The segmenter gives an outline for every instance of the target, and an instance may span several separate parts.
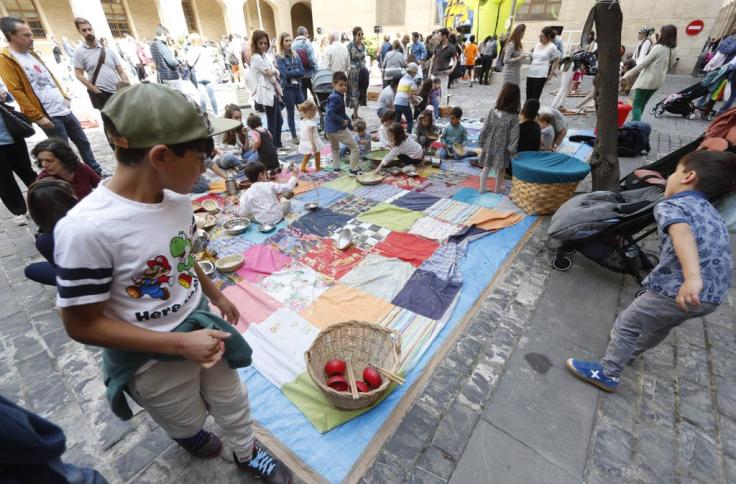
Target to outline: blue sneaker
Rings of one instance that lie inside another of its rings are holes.
[[[608,392],[615,392],[619,384],[619,379],[610,377],[605,374],[601,363],[597,361],[588,361],[578,360],[570,358],[566,362],[566,366],[575,376]]]

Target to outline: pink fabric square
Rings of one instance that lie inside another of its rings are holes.
[[[243,255],[245,259],[245,264],[236,273],[249,282],[256,283],[275,272],[280,270],[287,266],[292,260],[290,257],[275,249],[268,245],[258,244],[249,248]]]
[[[228,287],[223,290],[223,294],[237,307],[240,313],[240,319],[236,327],[243,334],[248,328],[249,324],[260,324],[278,309],[284,306],[275,300],[260,288],[246,281],[242,281],[237,284]],[[213,307],[212,310],[219,315],[219,310]]]

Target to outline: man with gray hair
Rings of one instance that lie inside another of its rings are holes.
[[[317,62],[314,50],[309,39],[309,33],[307,28],[303,26],[299,26],[296,31],[297,35],[292,44],[292,49],[296,52],[300,59],[304,70],[304,75],[301,80],[301,88],[304,99],[307,99],[307,89],[311,92],[313,97],[316,99],[312,85],[312,78],[317,68]]]
[[[330,33],[329,38],[330,44],[326,50],[325,59],[327,67],[331,72],[342,72],[347,73],[350,66],[348,48],[340,42],[340,34],[337,30]]]

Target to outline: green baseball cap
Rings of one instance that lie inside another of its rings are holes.
[[[108,133],[111,141],[114,145],[124,148],[148,148],[161,144],[171,145],[210,137],[241,126],[240,121],[223,118],[211,118],[192,100],[182,93],[163,85],[146,82],[122,89],[110,98],[101,112],[114,126],[116,133]]]

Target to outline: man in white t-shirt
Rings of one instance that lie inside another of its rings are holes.
[[[251,350],[235,326],[239,321],[239,310],[205,275],[193,255],[193,239],[197,233],[189,193],[204,169],[204,161],[214,150],[212,136],[240,126],[238,120],[210,119],[194,101],[177,91],[159,84],[143,83],[126,89],[111,98],[101,112],[108,137],[116,145],[117,171],[80,202],[59,222],[54,230],[58,301],[66,331],[78,342],[103,347],[103,367],[108,399],[115,414],[125,420],[132,417],[125,393],[139,403],[171,438],[196,458],[217,458],[224,447],[218,437],[202,428],[209,413],[222,430],[232,452],[234,463],[241,472],[268,482],[290,482],[290,472],[255,439],[247,393],[235,370],[251,363]],[[220,310],[227,322],[209,311],[209,303]]]
[[[120,82],[129,83],[129,79],[118,54],[114,48],[106,48],[100,44],[96,38],[93,28],[89,21],[78,16],[74,21],[75,26],[84,40],[74,54],[73,62],[77,79],[87,88],[94,107],[98,109],[102,109],[111,96],[116,93]]]
[[[57,80],[39,57],[33,51],[33,35],[28,25],[22,20],[12,17],[2,17],[0,21],[0,29],[10,45],[0,51],[0,75],[24,114],[41,127],[48,137],[56,137],[67,141],[70,139],[77,147],[84,162],[99,174],[103,173],[92,152],[90,144],[79,121],[70,109],[70,98],[65,94]]]

